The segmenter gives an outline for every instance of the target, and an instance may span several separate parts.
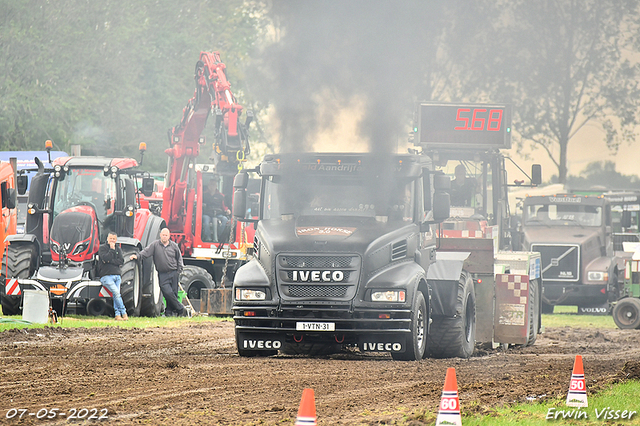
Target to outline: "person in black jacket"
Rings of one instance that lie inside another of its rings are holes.
[[[121,267],[124,263],[123,253],[120,247],[116,245],[117,238],[117,234],[113,232],[109,232],[106,243],[100,246],[98,253],[99,259],[99,264],[98,273],[102,284],[112,295],[116,321],[128,320],[128,316],[120,293],[121,277]]]

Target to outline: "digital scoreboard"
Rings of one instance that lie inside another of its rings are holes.
[[[418,110],[417,133],[416,144],[424,147],[428,150],[439,149],[476,149],[480,150],[493,149],[511,149],[511,109],[510,105],[429,103],[420,103]]]

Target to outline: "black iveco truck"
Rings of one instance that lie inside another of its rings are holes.
[[[363,351],[390,352],[394,359],[417,360],[427,356],[453,356],[468,357],[473,353],[475,332],[475,298],[472,280],[462,270],[465,254],[439,254],[436,279],[427,278],[428,270],[436,261],[436,224],[449,217],[449,178],[434,172],[430,157],[415,154],[377,156],[371,154],[304,153],[296,154],[268,155],[255,170],[262,178],[259,219],[255,221],[254,257],[235,272],[233,309],[238,353],[242,356],[269,356],[281,352],[291,354],[328,354],[350,346]],[[236,220],[245,220],[248,173],[236,175],[233,207]]]

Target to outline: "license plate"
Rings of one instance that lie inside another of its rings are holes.
[[[335,331],[335,323],[325,322],[296,322],[296,331]]]

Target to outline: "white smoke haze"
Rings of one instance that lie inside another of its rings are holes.
[[[357,151],[365,150],[381,153],[393,152],[408,139],[408,126],[416,99],[416,88],[420,86],[424,59],[420,54],[421,47],[430,42],[427,22],[437,17],[440,7],[436,2],[416,1],[354,0],[297,1],[273,0],[271,12],[277,25],[277,42],[265,49],[260,61],[260,74],[268,76],[259,86],[272,102],[277,116],[278,142],[280,151],[289,152],[322,150]]]

